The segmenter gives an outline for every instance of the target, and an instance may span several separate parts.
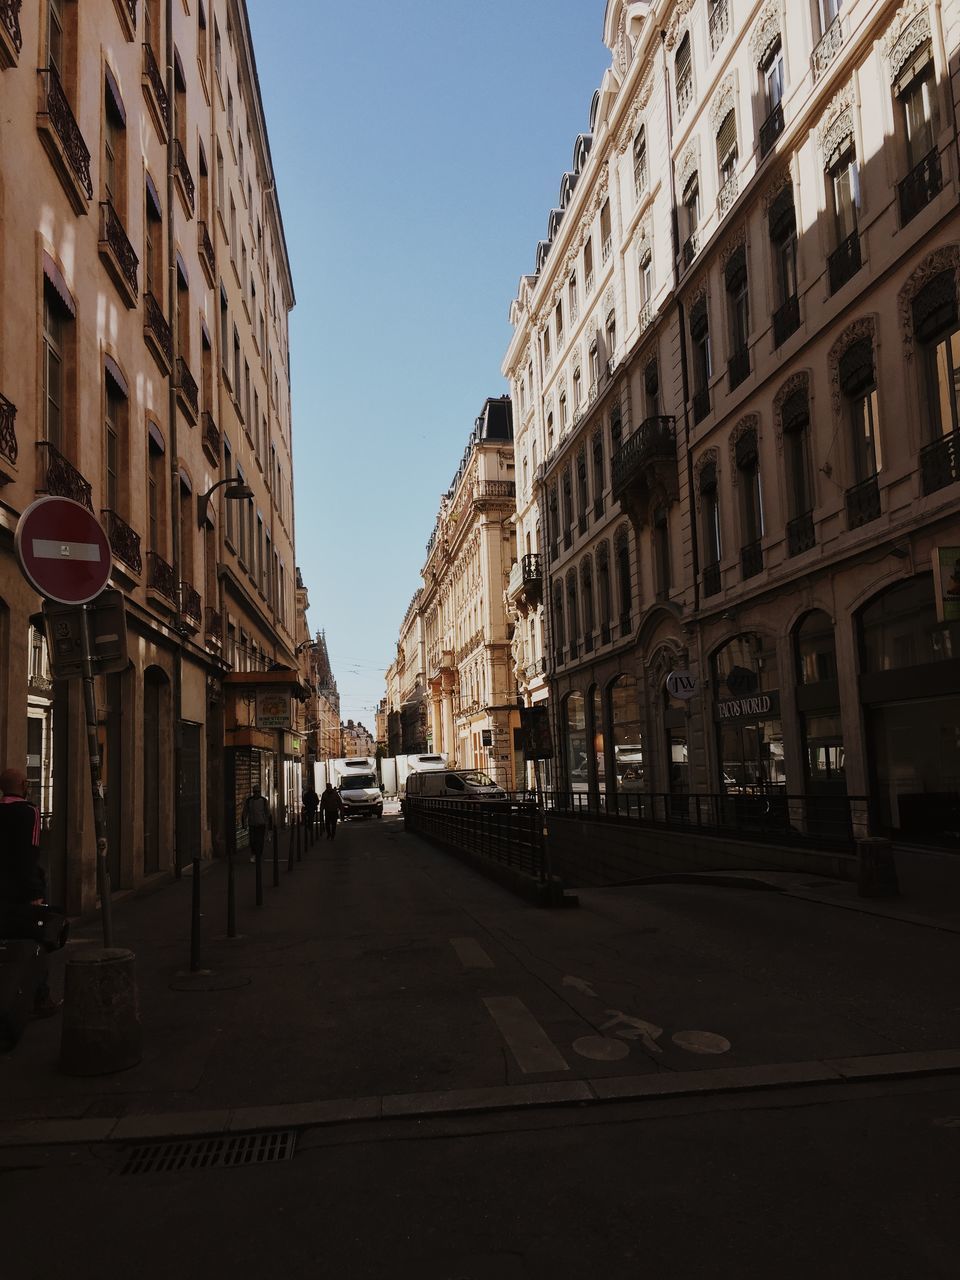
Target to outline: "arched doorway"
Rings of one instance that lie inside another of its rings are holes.
[[[755,796],[786,792],[786,783],[777,655],[773,639],[757,633],[744,633],[734,637],[719,648],[712,657],[720,769],[719,792],[736,796]]]
[[[586,793],[588,786],[588,742],[587,738],[584,695],[579,692],[571,692],[564,701],[563,728],[565,760],[568,786],[572,792]]]
[[[644,791],[645,769],[640,703],[640,686],[633,674],[621,673],[608,686],[607,698],[609,711],[611,780],[616,796],[615,808],[629,807],[629,796]]]

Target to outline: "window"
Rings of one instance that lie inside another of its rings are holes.
[[[205,222],[209,220],[209,179],[206,153],[202,141],[198,141],[198,183],[199,217]]]
[[[879,418],[872,343],[870,337],[854,342],[839,359],[839,376],[841,389],[847,402],[851,438],[854,479],[858,484],[875,477],[880,469],[880,455],[878,434]]]
[[[636,196],[640,197],[647,187],[647,146],[644,126],[641,126],[635,137],[633,145],[633,170]]]
[[[240,503],[236,503],[238,510],[237,516],[239,541],[238,552],[240,560],[246,564],[248,553],[247,524],[243,507]],[[236,470],[236,479],[241,484],[246,483],[242,468],[238,466]],[[235,504],[227,502],[228,507]]]
[[[671,582],[671,564],[668,516],[667,509],[661,506],[654,509],[652,520],[655,588],[658,598],[665,598],[669,593]]]
[[[688,181],[683,191],[682,202],[683,207],[682,228],[684,237],[683,250],[684,265],[689,265],[698,251],[698,231],[700,216],[700,198],[698,173],[694,173]]]
[[[568,695],[564,703],[564,733],[566,749],[566,765],[570,790],[586,791],[588,775],[588,744],[585,713],[585,701],[582,693],[575,692]]]
[[[563,344],[564,330],[563,317],[562,298],[556,303],[555,313],[556,343],[558,354],[561,349]]]
[[[152,181],[148,178],[146,186],[145,205],[145,292],[151,294],[162,311],[163,283],[163,253],[162,214],[158,194]]]
[[[706,297],[703,297],[691,310],[689,322],[693,358],[694,414],[695,419],[698,423],[710,410],[709,388],[712,375],[712,358]]]
[[[44,439],[61,452],[65,452],[66,434],[65,412],[66,360],[67,332],[72,323],[72,319],[52,286],[47,281],[44,287],[43,320]]]
[[[208,50],[207,22],[205,8],[203,2],[199,0],[197,16],[198,20],[198,59],[205,79],[207,74]]]
[[[166,499],[166,471],[164,463],[164,451],[156,428],[151,428],[148,440],[148,468],[147,481],[148,521],[148,548],[156,554],[164,556],[166,548],[166,530],[165,521]]]
[[[619,597],[621,628],[621,632],[625,634],[629,629],[632,610],[632,581],[631,577],[628,535],[625,528],[621,528],[616,535],[615,544],[615,552]]]
[[[227,126],[228,132],[232,138],[234,127],[234,101],[232,89],[228,83],[227,96]]]
[[[242,417],[242,406],[241,399],[243,387],[241,379],[241,352],[238,328],[234,324],[233,333],[233,373],[234,377],[233,386],[235,402],[238,413]]]
[[[125,117],[117,86],[109,71],[105,77],[104,110],[104,152],[103,175],[104,197],[110,204],[123,222],[126,211],[126,176]]]
[[[605,486],[605,475],[603,441],[602,433],[599,429],[593,432],[592,443],[594,506],[595,514],[599,517],[602,513],[603,501],[602,497]]]
[[[699,477],[699,488],[701,511],[703,562],[705,570],[718,565],[721,557],[720,517],[719,512],[717,473],[716,464],[711,461],[702,466]]]
[[[221,219],[225,208],[224,163],[221,147],[218,142],[216,150],[216,170],[217,192],[217,207],[221,214]]]
[[[858,172],[852,138],[847,137],[846,148],[830,167],[830,187],[832,195],[836,239],[838,246],[857,232],[857,212],[859,204],[859,189]]]
[[[176,268],[177,304],[177,352],[189,365],[190,351],[190,306],[188,282],[178,255]]]
[[[547,440],[547,449],[548,453],[553,450],[554,442],[554,418],[552,412],[548,412],[546,424]]]
[[[781,411],[789,520],[787,531],[789,555],[795,555],[815,544],[812,513],[815,504],[812,477],[809,431],[810,423],[808,397],[805,389],[797,389],[784,400]]]
[[[561,392],[558,403],[559,411],[560,429],[562,434],[567,430],[568,422],[568,418],[567,397],[565,392]]]
[[[956,287],[953,269],[940,273],[919,292],[912,304],[915,335],[923,345],[926,398],[928,437],[931,441],[960,429],[960,333]]]
[[[641,315],[646,318],[644,322],[649,321],[649,313],[652,302],[653,292],[653,278],[652,255],[649,247],[644,250],[639,263],[639,298]]]
[[[125,512],[126,508],[124,485],[126,466],[126,447],[127,433],[126,429],[127,401],[122,389],[108,371],[105,382],[104,455],[104,494],[107,508],[118,514]]]
[[[222,41],[218,23],[214,18],[214,64],[217,77],[220,79],[222,71]]]
[[[612,373],[613,362],[615,357],[616,345],[616,322],[615,313],[612,309],[607,316],[605,331],[605,350],[607,361],[607,371]]]
[[[749,374],[749,352],[748,348],[749,326],[749,311],[745,247],[741,246],[729,259],[725,271],[725,278],[727,297],[730,348],[729,377],[731,390]]]
[[[825,33],[839,14],[842,6],[842,0],[818,0],[819,13],[821,34]]]
[[[609,642],[609,625],[611,617],[610,574],[608,543],[600,543],[597,553],[597,591],[602,643]]]
[[[898,77],[895,87],[899,102],[907,148],[908,169],[913,169],[934,149],[939,128],[939,112],[931,46],[928,41],[909,61]]]
[[[574,369],[572,377],[573,399],[575,413],[580,406],[582,401],[582,377],[581,368],[578,364]]]
[[[174,133],[185,153],[187,146],[186,80],[179,54],[175,49],[174,56]]]
[[[591,397],[595,395],[597,386],[599,382],[600,370],[600,359],[598,347],[598,340],[595,336],[591,343],[589,351],[590,366],[591,388]]]
[[[206,411],[212,413],[214,405],[213,390],[213,356],[210,336],[205,324],[201,324],[201,383],[202,405]]]
[[[796,218],[792,186],[784,189],[771,205],[769,219],[769,226],[774,262],[774,272],[777,301],[781,307],[797,297],[797,245]]]
[[[744,580],[762,570],[762,560],[760,542],[763,533],[757,434],[754,430],[748,430],[736,440],[735,455],[741,498],[741,569]]]
[[[262,515],[258,512],[256,516],[256,560],[255,573],[260,591],[265,594],[266,586],[266,577],[264,553],[264,524]]]
[[[647,364],[644,370],[644,396],[646,417],[655,418],[660,416],[659,374],[656,359],[652,359]]]
[[[552,356],[550,335],[550,331],[549,327],[545,327],[543,333],[542,345],[543,355],[543,363],[545,372],[549,372],[552,366]]]
[[[600,211],[600,232],[602,252],[602,263],[606,264],[611,254],[612,248],[612,236],[610,202],[608,198],[603,204]]]
[[[693,93],[692,60],[690,34],[686,32],[680,42],[676,54],[674,64],[678,118],[682,117],[692,101]]]
[[[565,546],[570,547],[570,531],[573,523],[572,488],[570,470],[568,466],[564,471],[561,480],[561,490],[562,516]]]
[[[230,349],[229,336],[229,315],[227,295],[222,282],[220,288],[220,342],[223,371],[229,383],[229,353]]]
[[[593,251],[592,246],[592,236],[588,236],[584,248],[584,272],[585,290],[587,297],[592,292],[594,284]]]
[[[577,496],[580,532],[584,532],[587,524],[588,508],[588,484],[586,452],[585,446],[581,446],[578,451],[576,467],[577,471]]]
[[[577,319],[578,315],[578,303],[577,280],[576,274],[573,274],[570,278],[568,286],[568,312],[571,325],[573,325]]]
[[[784,75],[782,45],[779,38],[769,52],[761,68],[764,87],[765,103],[768,117],[781,105],[784,88]]]
[[[619,403],[615,403],[611,408],[609,425],[611,444],[611,457],[613,457],[620,448],[622,443],[622,411]]]
[[[577,577],[574,570],[570,570],[566,582],[567,608],[567,625],[570,650],[570,657],[574,658],[578,655],[580,631],[580,622],[578,604]]]
[[[145,0],[144,7],[144,43],[150,47],[156,58],[157,62],[162,64],[162,37],[163,27],[161,11],[161,0]]]
[[[64,85],[66,69],[66,19],[65,8],[69,0],[47,0],[47,66],[55,71],[60,82]]]
[[[595,619],[593,586],[592,563],[589,555],[583,562],[581,569],[581,597],[583,617],[584,648],[589,652],[593,646],[593,635],[595,628]]]
[[[237,224],[236,205],[232,192],[229,201],[229,239],[231,246],[231,258],[234,263],[236,262]]]

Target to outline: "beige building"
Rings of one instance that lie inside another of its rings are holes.
[[[960,629],[937,601],[936,550],[960,548],[958,410],[960,236],[954,67],[960,44],[960,4],[866,0],[684,0],[637,3],[609,0],[603,26],[611,59],[537,253],[536,273],[520,282],[506,367],[518,413],[518,552],[530,544],[546,561],[547,655],[557,746],[566,785],[598,795],[664,794],[675,812],[694,812],[690,796],[802,798],[790,816],[809,827],[820,811],[834,815],[854,796],[855,825],[911,843],[956,843],[960,768]],[[690,673],[693,697],[675,697],[670,672]]]
[[[232,0],[172,6],[172,30],[160,0],[8,0],[0,8],[0,507],[0,745],[5,763],[27,762],[42,804],[52,892],[74,912],[95,904],[93,829],[79,688],[49,679],[42,634],[32,624],[41,603],[17,570],[12,537],[19,515],[39,494],[57,494],[81,501],[102,520],[113,550],[112,584],[126,596],[129,670],[98,681],[97,702],[104,762],[112,888],[128,888],[223,847],[235,824],[235,810],[254,776],[271,792],[284,781],[280,757],[293,755],[293,743],[257,728],[254,671],[294,664],[294,554],[287,317],[294,300],[245,5]],[[226,500],[225,491],[243,482],[246,499]]]
[[[376,749],[376,742],[373,735],[362,723],[349,719],[340,725],[343,751],[339,753],[344,757],[374,757]]]
[[[426,654],[424,638],[424,621],[420,606],[423,589],[418,588],[410,601],[400,628],[395,659],[386,672],[387,698],[387,730],[388,756],[395,756],[426,752],[428,748],[429,716],[426,673]]]

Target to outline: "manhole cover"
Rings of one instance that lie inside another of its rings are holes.
[[[693,1053],[703,1055],[716,1055],[728,1052],[732,1044],[725,1038],[715,1033],[700,1031],[683,1031],[674,1034],[671,1038],[674,1044],[681,1048]]]
[[[282,1130],[249,1134],[225,1135],[142,1144],[129,1148],[125,1154],[124,1163],[119,1171],[122,1175],[235,1167],[264,1164],[291,1159],[294,1153],[296,1130]]]
[[[574,1050],[580,1055],[592,1060],[601,1061],[617,1061],[627,1057],[629,1053],[629,1046],[621,1040],[602,1036],[585,1036],[577,1039],[573,1044]]]

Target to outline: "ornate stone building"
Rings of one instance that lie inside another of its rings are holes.
[[[934,581],[938,549],[960,548],[958,224],[955,63],[960,46],[960,4],[866,0],[656,0],[649,4],[609,0],[603,27],[611,58],[536,256],[536,273],[522,278],[512,312],[515,331],[504,365],[518,409],[518,554],[541,554],[547,622],[539,639],[539,603],[527,608],[536,625],[524,661],[545,654],[559,755],[566,784],[594,795],[638,789],[672,796],[769,794],[868,798],[871,827],[907,842],[956,842],[960,764],[960,632]],[[677,699],[665,684],[671,671],[690,672],[695,696]]]
[[[169,8],[154,0],[9,0],[0,6],[0,602],[0,749],[5,765],[26,761],[42,805],[52,894],[75,912],[95,905],[94,838],[81,699],[77,686],[49,681],[43,634],[33,625],[41,603],[18,572],[12,538],[20,513],[40,494],[59,494],[81,501],[102,521],[113,551],[112,582],[125,596],[130,667],[98,681],[97,704],[105,772],[112,887],[127,889],[223,847],[235,823],[233,784],[242,797],[254,775],[272,792],[294,745],[256,727],[252,674],[274,665],[294,669],[294,551],[287,323],[293,292],[245,4],[240,0],[205,0]]]

